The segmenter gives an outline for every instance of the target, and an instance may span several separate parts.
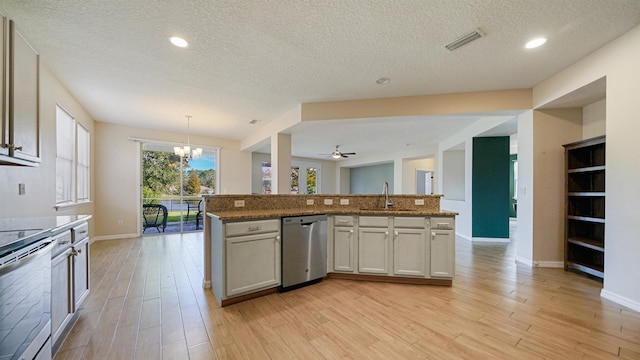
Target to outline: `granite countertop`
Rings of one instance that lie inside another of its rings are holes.
[[[278,209],[221,211],[207,212],[207,214],[215,216],[224,221],[259,219],[276,218],[292,216],[315,215],[323,214],[330,215],[366,215],[389,216],[457,216],[458,212],[442,211],[437,211],[413,209],[363,209],[345,208],[323,209],[303,209],[298,208],[294,209]]]

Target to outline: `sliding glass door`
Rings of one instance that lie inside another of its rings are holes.
[[[216,167],[218,155],[218,149],[204,149],[202,156],[194,159],[185,158],[174,154],[173,145],[168,143],[142,142],[142,172],[141,183],[142,205],[141,209],[142,231],[143,235],[163,233],[177,233],[202,231],[204,218],[203,213],[204,209],[201,194],[215,194],[217,190],[217,174]]]

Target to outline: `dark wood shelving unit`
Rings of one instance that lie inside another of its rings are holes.
[[[565,187],[565,270],[574,270],[600,278],[604,278],[605,224],[605,149],[605,136],[603,136],[564,145],[565,149],[566,176]]]

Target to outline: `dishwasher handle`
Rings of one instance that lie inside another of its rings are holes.
[[[308,227],[314,224],[315,223],[319,222],[317,221],[312,221],[308,222],[302,222],[298,224],[302,227]]]

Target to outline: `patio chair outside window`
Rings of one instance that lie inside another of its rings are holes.
[[[196,230],[200,229],[200,223],[202,220],[202,199],[191,199],[183,201],[187,204],[187,211],[184,220],[186,222],[191,220],[195,220],[196,224]]]
[[[156,204],[143,204],[143,234],[147,228],[156,228],[159,234],[161,228],[164,233],[167,225],[168,210],[164,205]]]

